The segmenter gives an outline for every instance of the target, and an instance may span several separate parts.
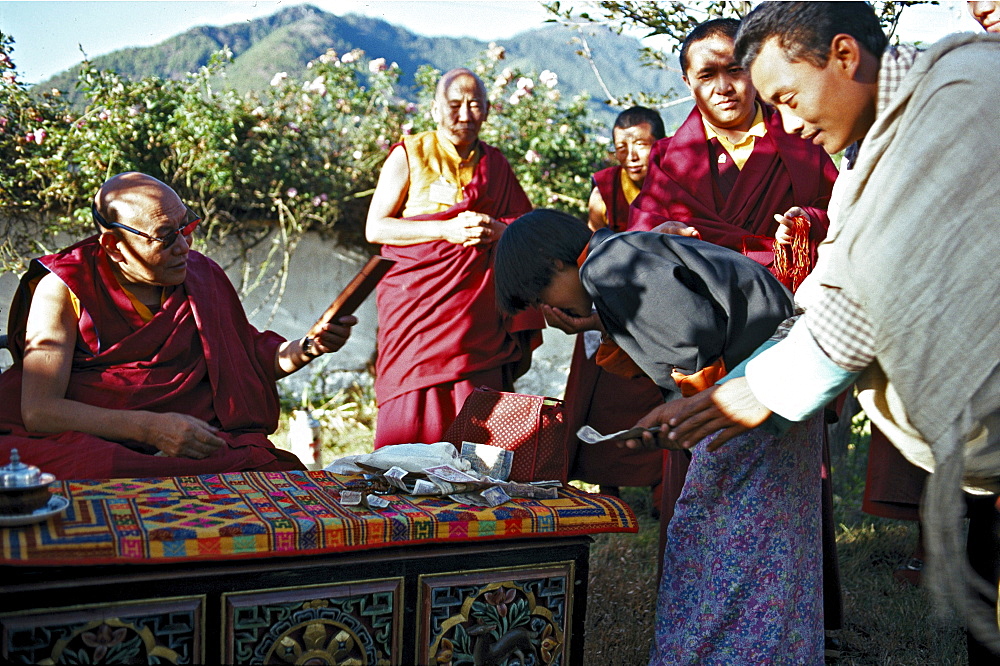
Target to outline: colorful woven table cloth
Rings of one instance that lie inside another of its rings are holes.
[[[0,529],[2,564],[30,566],[143,563],[254,558],[353,551],[362,549],[469,540],[572,536],[605,532],[637,532],[637,520],[627,505],[617,498],[589,494],[568,486],[560,489],[556,500],[515,499],[493,508],[468,506],[443,497],[385,496],[392,505],[377,511],[360,506],[343,506],[339,500],[341,490],[365,490],[367,483],[362,477],[316,472],[255,472],[179,477],[62,482],[53,486],[53,491],[69,499],[69,506],[64,514],[33,525]]]

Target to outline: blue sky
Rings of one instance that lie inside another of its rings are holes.
[[[7,1],[0,1],[0,31],[15,37],[14,60],[24,82],[33,83],[73,66],[82,59],[80,48],[91,58],[124,47],[153,45],[197,25],[226,25],[271,14],[285,7],[302,3],[271,0],[221,1],[217,0],[166,2],[157,0]],[[314,0],[310,3],[334,14],[358,13],[378,17],[424,35],[473,36],[483,39],[502,39],[524,30],[540,26],[548,15],[537,2],[512,0]],[[951,31],[979,29],[965,10],[966,2],[945,2],[939,7],[916,7],[904,11],[901,37],[909,41],[932,42]],[[582,1],[564,0],[563,4],[584,6]]]

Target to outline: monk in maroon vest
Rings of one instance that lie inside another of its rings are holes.
[[[594,360],[601,335],[595,331],[578,333],[565,392],[567,447],[571,462],[570,478],[600,485],[602,494],[616,494],[619,486],[654,486],[654,514],[659,513],[659,494],[663,452],[623,449],[611,444],[582,445],[576,435],[577,430],[586,424],[605,434],[626,429],[663,401],[659,388],[646,376],[626,377],[601,369]],[[589,201],[589,227],[594,231],[606,226],[616,232],[624,231],[628,225],[629,207],[641,189],[648,169],[648,158],[654,142],[666,136],[662,120],[655,110],[637,106],[624,111],[617,117],[612,132],[614,152],[618,165],[597,172],[593,177],[594,186]],[[576,332],[559,319],[559,311],[542,306],[553,326],[571,333]]]
[[[397,261],[378,286],[377,303],[379,322],[375,390],[379,410],[374,446],[438,442],[471,392],[479,386],[512,391],[514,379],[528,369],[532,349],[540,344],[544,321],[537,311],[509,318],[496,309],[493,282],[493,258],[496,241],[509,223],[532,208],[503,153],[479,140],[479,131],[489,112],[487,92],[478,77],[468,69],[455,69],[441,76],[431,111],[438,129],[404,137],[391,150],[382,169],[367,217],[366,236],[370,242],[382,244],[382,254]]]
[[[10,312],[9,332],[15,364],[0,377],[0,427],[10,432],[0,437],[0,453],[5,461],[15,447],[23,460],[65,479],[187,475],[238,471],[304,469],[293,455],[274,448],[267,436],[277,428],[280,408],[274,380],[299,370],[321,354],[337,350],[346,342],[356,318],[344,317],[334,324],[315,324],[302,340],[287,341],[275,333],[251,327],[228,277],[216,263],[191,249],[191,236],[199,220],[170,187],[145,174],[123,173],[108,180],[95,197],[92,210],[99,233],[63,251],[36,259],[22,281]]]

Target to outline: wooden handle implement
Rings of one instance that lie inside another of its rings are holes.
[[[374,289],[379,281],[391,268],[395,264],[395,260],[376,255],[371,257],[368,261],[335,299],[319,319],[317,323],[321,325],[326,323],[335,322],[339,317],[352,314]]]

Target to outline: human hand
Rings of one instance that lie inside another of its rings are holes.
[[[143,412],[146,414],[145,441],[154,446],[166,456],[199,459],[204,459],[225,444],[224,440],[216,435],[217,428],[193,416],[173,412],[167,413]]]
[[[668,422],[681,410],[683,400],[673,400],[656,407],[636,423],[635,427],[648,429],[642,434],[641,439],[631,439],[615,442],[619,448],[650,450],[662,449],[679,450],[683,449],[680,443],[668,438],[669,429]],[[649,432],[650,428],[659,428],[658,432]]]
[[[594,312],[586,316],[581,317],[542,303],[539,307],[548,325],[569,334],[574,334],[589,330],[597,330],[603,333],[604,329],[598,314]]]
[[[359,321],[356,317],[349,315],[340,317],[334,322],[321,323],[317,321],[306,335],[312,338],[313,346],[318,355],[338,351],[346,343],[350,336],[352,328]]]
[[[707,389],[689,398],[679,401],[679,410],[668,419],[669,431],[665,436],[685,448],[692,448],[701,440],[715,432],[720,432],[708,447],[708,451],[714,451],[730,439],[760,425],[771,416],[771,411],[756,399],[745,378],[740,377]]]
[[[677,221],[666,221],[650,230],[653,232],[676,235],[686,236],[701,239],[700,233],[696,228]]]
[[[459,236],[461,240],[456,243],[466,247],[489,244],[497,241],[505,228],[505,225],[485,214],[469,211],[464,211],[456,216],[455,220],[460,226]]]
[[[782,215],[778,214],[774,214],[774,219],[780,224],[775,233],[776,242],[780,245],[790,245],[793,240],[793,235],[792,231],[795,217],[801,217],[811,224],[811,218],[805,210],[795,205]]]

